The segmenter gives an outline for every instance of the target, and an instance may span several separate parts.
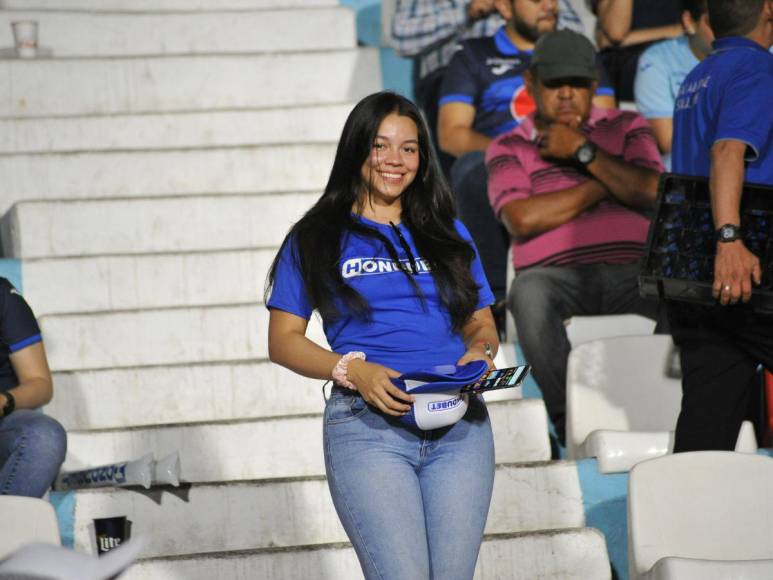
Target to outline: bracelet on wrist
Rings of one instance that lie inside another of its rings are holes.
[[[493,350],[491,344],[487,341],[477,341],[470,346],[476,346],[480,345],[483,346],[484,352],[485,355],[492,360],[494,359],[494,355]]]
[[[348,380],[348,366],[350,361],[356,359],[366,360],[366,356],[364,352],[356,351],[352,351],[343,355],[339,360],[333,369],[332,373],[332,377],[338,385],[354,390],[358,389],[352,382]]]

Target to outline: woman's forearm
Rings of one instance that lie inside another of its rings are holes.
[[[332,370],[342,356],[324,348],[303,335],[292,334],[269,340],[269,357],[271,361],[287,368],[301,375],[311,378],[327,380],[332,378]]]
[[[326,380],[332,378],[332,371],[342,356],[318,345],[306,336],[308,320],[291,313],[272,308],[269,319],[268,342],[269,360],[306,377]]]
[[[495,356],[499,346],[499,340],[493,316],[489,307],[481,309],[477,310],[470,321],[463,330],[463,339],[468,350],[480,347],[481,352],[485,350],[484,344],[489,344]]]

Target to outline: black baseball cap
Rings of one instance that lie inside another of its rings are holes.
[[[565,78],[584,78],[597,81],[596,52],[588,37],[570,30],[557,30],[545,34],[539,38],[535,45],[530,67],[540,80],[547,81]]]

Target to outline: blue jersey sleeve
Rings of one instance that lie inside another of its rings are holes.
[[[606,69],[603,65],[599,57],[597,55],[596,62],[598,77],[598,86],[595,94],[598,96],[609,96],[614,97],[615,94],[612,82]]]
[[[736,140],[746,143],[753,153],[747,156],[747,161],[755,161],[770,141],[773,133],[773,116],[770,111],[773,100],[773,67],[769,66],[767,70],[748,67],[743,68],[728,82],[722,100],[724,105],[720,108],[715,142],[725,140]]]
[[[479,254],[477,249],[468,230],[461,221],[455,219],[455,226],[460,236],[470,244],[475,252],[475,256],[471,265],[471,271],[474,279],[479,288],[479,298],[476,306],[476,310],[492,305],[495,301],[494,296],[486,277],[481,263]]]
[[[2,308],[0,326],[0,332],[3,342],[11,354],[42,340],[39,326],[31,309],[24,299],[8,280],[0,277],[0,294],[2,301]]]
[[[444,75],[438,106],[453,102],[459,102],[474,105],[479,91],[478,83],[476,79],[476,67],[469,43],[463,42],[451,60]]]
[[[288,238],[283,245],[280,252],[270,297],[266,305],[270,309],[274,308],[285,311],[305,319],[310,319],[313,309],[309,301],[298,260],[297,247],[293,241]]]

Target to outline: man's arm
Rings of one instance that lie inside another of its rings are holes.
[[[671,152],[672,147],[673,125],[673,120],[670,116],[666,118],[648,118],[647,121],[652,131],[659,150],[663,154],[667,154]]]
[[[591,179],[577,186],[553,192],[510,201],[503,206],[500,217],[508,232],[514,237],[530,237],[550,230],[570,221],[587,209],[602,200],[609,193],[604,186],[598,181]]]
[[[709,184],[715,229],[727,224],[740,225],[740,204],[744,180],[744,158],[747,146],[744,142],[733,140],[724,140],[715,143],[711,150],[711,166]],[[714,273],[713,294],[723,305],[735,303],[740,299],[746,302],[751,298],[752,282],[760,284],[761,272],[759,259],[747,249],[741,240],[731,242],[717,242]]]
[[[597,23],[606,38],[613,44],[617,44],[621,43],[630,31],[632,22],[633,12],[633,0],[599,0],[596,4],[596,12],[598,19]]]
[[[589,172],[608,188],[611,193],[622,203],[636,209],[649,209],[655,206],[660,172],[647,168],[613,157],[601,149],[598,149],[595,159],[586,166]]]
[[[657,189],[660,172],[617,158],[598,148],[594,160],[586,165],[586,169],[610,191],[623,204],[639,209],[647,209],[654,206],[657,195]],[[587,137],[577,130],[566,125],[554,123],[544,132],[539,151],[543,157],[563,161],[572,160],[578,148],[587,141]]]
[[[600,48],[605,48],[610,45],[628,46],[651,41],[679,36],[683,31],[679,22],[667,25],[631,30],[633,15],[633,0],[598,0],[597,7],[597,24],[600,33],[597,38]]]
[[[578,185],[557,191],[535,195],[531,195],[533,187],[529,173],[525,166],[529,164],[528,159],[536,155],[533,142],[516,135],[505,135],[494,140],[486,154],[489,201],[494,211],[513,237],[527,237],[537,235],[566,223],[605,197],[608,193],[605,187],[596,180],[590,179]]]
[[[637,29],[628,33],[618,45],[625,47],[643,43],[678,37],[683,33],[683,29],[680,23],[671,24],[647,28]]]
[[[45,405],[51,400],[53,393],[52,380],[45,353],[43,342],[37,342],[9,355],[9,359],[19,381],[18,385],[10,390],[15,400],[16,409],[32,409]],[[7,397],[0,392],[0,410],[7,402]]]
[[[466,15],[464,10],[449,2],[438,2],[434,0],[398,0],[392,21],[392,45],[398,54],[404,57],[412,57],[417,55],[423,50],[439,40],[452,36],[466,22]]]
[[[438,123],[438,139],[440,149],[456,157],[475,151],[485,151],[492,139],[474,130],[473,126],[476,110],[473,105],[461,102],[451,102],[441,105],[439,110]]]
[[[595,107],[603,109],[612,109],[616,108],[616,104],[615,97],[611,95],[601,94],[597,94],[593,96],[592,102]]]

